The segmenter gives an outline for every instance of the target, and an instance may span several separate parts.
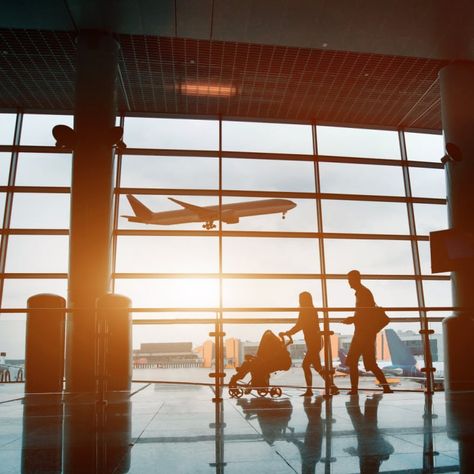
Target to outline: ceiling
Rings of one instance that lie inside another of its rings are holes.
[[[75,59],[75,38],[80,29],[101,29],[114,33],[121,45],[119,107],[124,112],[243,118],[433,130],[441,129],[437,75],[443,66],[456,59],[474,60],[474,2],[461,0],[416,0],[385,0],[381,9],[379,0],[211,0],[41,0],[16,0],[3,7],[0,22],[0,109],[20,108],[35,110],[72,110],[74,101]],[[228,97],[190,96],[180,92],[179,85],[188,83],[211,86],[232,87],[235,93]]]

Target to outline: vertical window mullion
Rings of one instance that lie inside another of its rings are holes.
[[[4,211],[3,228],[4,233],[1,240],[0,247],[0,272],[1,276],[0,281],[0,302],[3,302],[4,276],[6,265],[7,250],[11,220],[13,201],[14,196],[13,189],[15,185],[16,177],[18,166],[18,153],[23,121],[23,112],[18,109],[16,119],[13,144],[12,149],[8,181],[8,190],[6,194]]]

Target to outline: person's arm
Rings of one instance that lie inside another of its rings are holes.
[[[355,322],[355,316],[350,316],[352,317],[347,317],[342,320],[342,323],[347,325],[352,324]]]
[[[290,336],[291,336],[303,329],[302,328],[301,313],[300,313],[298,317],[298,319],[296,323],[293,327],[283,334]]]

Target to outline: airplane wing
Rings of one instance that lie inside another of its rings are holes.
[[[168,197],[168,199],[186,209],[196,213],[198,216],[204,220],[212,220],[217,219],[217,213],[214,211],[207,208],[187,203],[183,201],[178,200],[174,198]]]

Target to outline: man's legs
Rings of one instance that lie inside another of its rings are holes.
[[[374,374],[381,385],[384,393],[393,393],[386,379],[385,375],[376,362],[375,342],[375,338],[371,339],[367,341],[367,344],[364,349],[363,355],[364,365],[366,370],[370,371]]]
[[[357,394],[358,389],[359,375],[358,363],[362,350],[361,341],[355,335],[351,342],[351,344],[347,355],[346,362],[350,370],[349,375],[350,373],[351,389],[349,394]]]

